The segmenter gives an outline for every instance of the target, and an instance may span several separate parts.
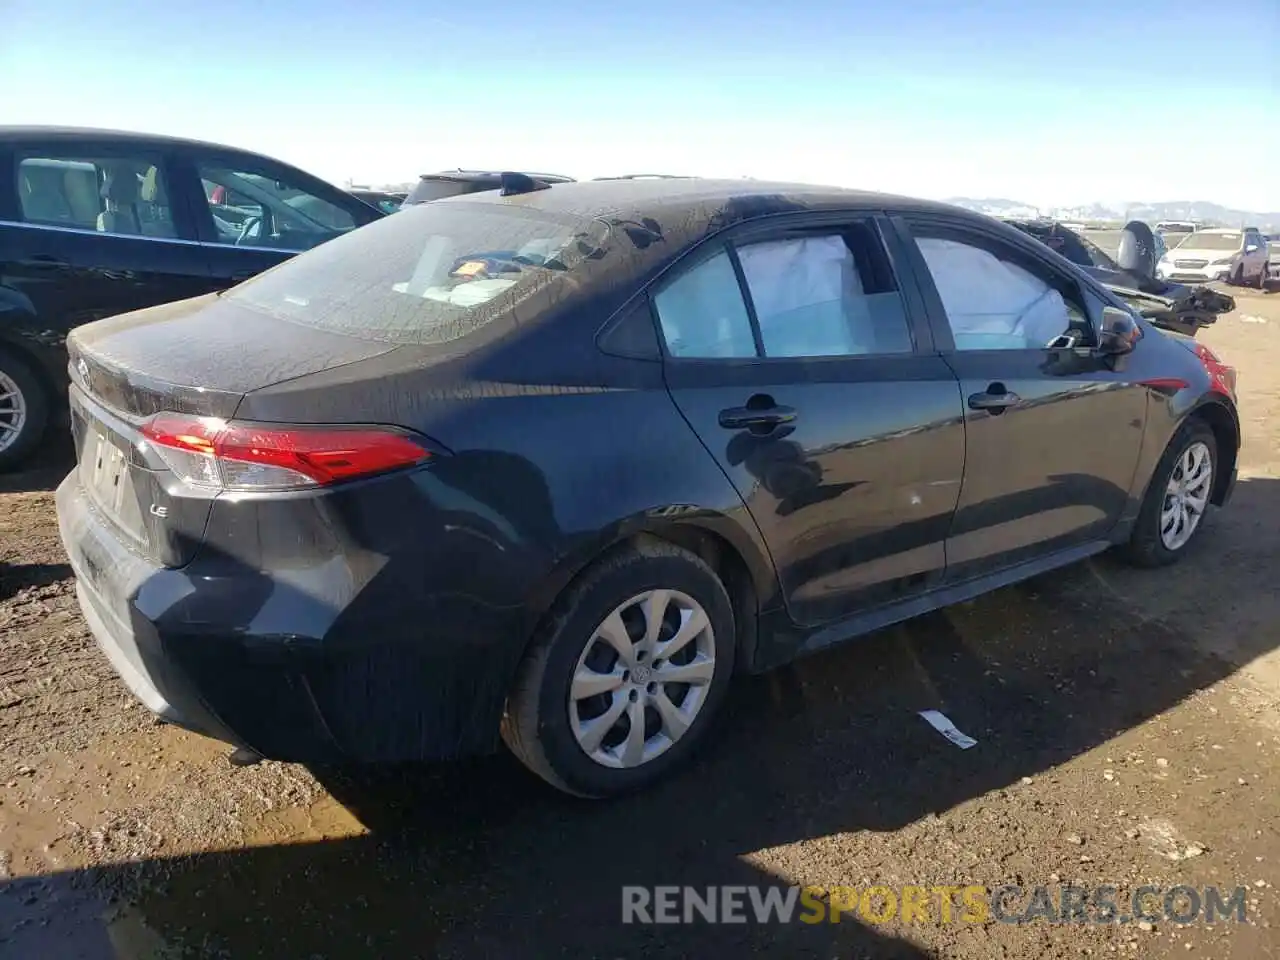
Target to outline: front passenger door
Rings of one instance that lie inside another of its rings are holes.
[[[1125,374],[1126,358],[1107,359],[1096,355],[1094,330],[1104,302],[1070,271],[1029,240],[956,218],[914,216],[899,220],[928,305],[935,341],[959,378],[966,409],[966,465],[958,506],[947,542],[947,579],[957,582],[1106,537],[1120,519],[1130,495],[1145,425],[1148,391]]]

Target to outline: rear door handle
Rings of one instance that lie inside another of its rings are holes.
[[[971,394],[968,399],[968,404],[971,409],[989,411],[993,413],[999,413],[1010,407],[1015,406],[1021,402],[1019,395],[1006,391],[994,391],[990,389],[986,392]]]
[[[795,420],[797,415],[793,408],[776,405],[770,407],[754,408],[749,406],[728,408],[720,411],[718,418],[719,425],[726,429],[763,428],[772,428]]]

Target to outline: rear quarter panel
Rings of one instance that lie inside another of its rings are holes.
[[[399,424],[419,431],[451,451],[423,473],[432,500],[457,507],[453,522],[469,529],[468,561],[485,565],[491,603],[523,607],[535,621],[580,568],[618,539],[640,530],[683,522],[716,532],[737,550],[750,570],[762,603],[772,602],[777,589],[767,551],[739,496],[685,422],[667,394],[660,363],[604,356],[589,338],[579,351],[560,338],[558,350],[544,350],[536,336],[502,344],[496,352],[423,367],[411,349],[248,394],[236,416],[244,419],[340,422],[358,410],[363,421]],[[513,354],[521,358],[514,372],[509,359]]]

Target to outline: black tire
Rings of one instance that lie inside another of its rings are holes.
[[[1267,288],[1267,283],[1269,271],[1269,262],[1264,262],[1263,266],[1258,275],[1256,288],[1260,291],[1265,291]]]
[[[1239,286],[1244,286],[1244,268],[1243,263],[1239,263],[1227,280],[1228,285]]]
[[[5,436],[10,441],[0,447],[0,472],[6,472],[19,467],[43,437],[48,421],[50,406],[50,399],[44,385],[25,360],[12,352],[0,349],[0,372],[17,387],[25,410],[25,417],[16,437]]]
[[[1160,524],[1168,484],[1179,461],[1194,443],[1204,443],[1209,451],[1214,478],[1210,486],[1210,492],[1216,482],[1219,465],[1217,446],[1213,432],[1203,420],[1193,418],[1186,421],[1171,440],[1153,474],[1132,534],[1123,552],[1128,560],[1136,566],[1150,568],[1165,566],[1176,562],[1199,535],[1208,518],[1208,507],[1187,541],[1175,549],[1169,549],[1162,540]]]
[[[690,757],[706,736],[725,695],[733,670],[736,647],[735,618],[729,596],[715,572],[695,554],[664,541],[649,540],[618,548],[583,573],[556,604],[526,652],[505,708],[500,731],[505,742],[522,763],[556,788],[581,797],[605,798],[641,789],[666,776]],[[713,636],[715,669],[702,704],[685,733],[655,758],[632,767],[608,767],[590,758],[575,737],[569,715],[569,687],[579,659],[598,627],[619,605],[644,592],[661,589],[677,590],[697,602],[706,612]]]

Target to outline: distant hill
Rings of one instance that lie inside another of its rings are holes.
[[[1280,232],[1280,212],[1262,212],[1234,209],[1207,201],[1172,201],[1153,203],[1102,204],[1096,203],[1074,206],[1039,207],[1024,202],[999,198],[978,198],[954,197],[946,202],[992,216],[1003,217],[1043,216],[1061,220],[1080,221],[1121,221],[1139,219],[1152,223],[1164,220],[1192,220],[1215,226],[1257,226],[1265,232]]]

